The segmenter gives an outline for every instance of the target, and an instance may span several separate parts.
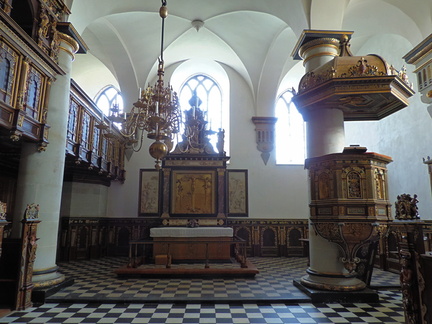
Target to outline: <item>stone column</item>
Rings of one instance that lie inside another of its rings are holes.
[[[41,222],[38,232],[38,247],[33,274],[34,288],[43,288],[58,284],[64,281],[64,275],[57,272],[56,258],[61,200],[65,162],[65,149],[70,96],[70,74],[73,58],[79,47],[77,42],[67,34],[59,33],[60,47],[59,45],[58,63],[65,73],[64,75],[58,75],[50,90],[47,114],[47,123],[51,126],[49,134],[49,142],[46,151],[38,151],[35,144],[23,143],[17,185],[16,215],[14,215],[14,229],[12,235],[16,237],[20,235],[18,225],[28,204],[34,203],[39,204],[40,208],[39,218]]]
[[[355,287],[362,282],[355,278],[346,278],[348,272],[340,260],[340,252],[337,245],[316,234],[314,228],[310,223],[309,231],[310,265],[308,271],[308,275],[302,279],[302,283],[310,287],[315,288],[331,290],[345,290],[345,287]],[[307,136],[307,158],[312,158],[334,153],[341,153],[345,146],[344,117],[344,113],[339,109],[331,107],[322,107],[303,115],[306,122]],[[327,36],[325,32],[320,36],[319,32],[309,40],[305,39],[299,48],[299,54],[304,61],[305,72],[308,73],[315,69],[332,60],[339,55],[339,49],[340,41],[338,38]]]

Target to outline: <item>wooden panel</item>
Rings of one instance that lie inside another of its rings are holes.
[[[423,277],[425,281],[425,290],[423,293],[424,303],[422,304],[427,305],[428,308],[426,314],[426,319],[427,323],[432,323],[432,276],[429,274],[432,274],[432,255],[426,255],[424,254],[420,256],[420,263],[422,267],[422,271]]]
[[[208,242],[208,258],[212,260],[226,260],[230,259],[230,244],[219,243],[222,241],[229,242],[233,240],[231,238],[223,237],[217,238],[211,237],[209,238],[154,238],[154,256],[159,255],[165,255],[170,254],[173,261],[178,260],[203,260],[207,258],[206,251],[206,242]],[[193,240],[201,243],[188,243]],[[168,243],[163,242],[175,242],[169,244],[169,251],[168,248]]]

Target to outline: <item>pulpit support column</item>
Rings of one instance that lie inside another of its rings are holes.
[[[340,260],[340,252],[337,245],[325,239],[317,233],[313,226],[312,222],[309,223],[309,230],[310,266],[308,270],[308,275],[302,279],[302,283],[313,288],[332,290],[355,290],[362,289],[366,286],[355,278],[350,278],[347,271]],[[321,156],[328,154],[342,152],[345,145],[344,120],[344,116],[343,111],[334,107],[322,107],[304,115],[306,123],[307,135],[307,157],[310,158]],[[304,65],[307,73],[315,69],[332,60],[339,55],[339,39],[332,37],[324,37],[327,35],[320,35],[323,36],[314,38],[302,45],[300,50],[300,54],[304,60]]]
[[[352,32],[334,31],[306,30],[301,36],[293,53],[295,59],[303,58],[306,71],[299,84],[298,92],[294,95],[293,100],[307,124],[307,159],[304,166],[309,170],[310,184],[310,228],[309,232],[310,266],[305,277],[300,280],[303,285],[312,289],[342,292],[363,290],[367,284],[358,278],[356,272],[360,259],[357,255],[359,249],[368,248],[371,243],[376,241],[381,230],[380,222],[386,223],[391,218],[388,197],[386,167],[392,158],[374,153],[367,153],[364,147],[345,147],[344,121],[379,120],[407,106],[409,98],[413,93],[404,70],[398,71],[377,55],[353,56],[349,49],[349,40]]]

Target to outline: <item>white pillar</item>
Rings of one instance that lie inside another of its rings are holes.
[[[70,94],[70,74],[73,58],[78,49],[78,44],[73,38],[59,32],[60,48],[58,56],[58,63],[65,73],[64,75],[58,75],[50,90],[47,114],[47,124],[51,126],[48,139],[49,143],[46,150],[39,152],[35,144],[24,143],[22,148],[17,186],[16,214],[14,218],[14,224],[18,225],[24,213],[26,205],[32,203],[39,204],[40,208],[39,217],[40,223],[37,234],[38,238],[36,256],[33,271],[33,282],[36,289],[55,285],[64,281],[64,275],[57,272],[56,258],[61,199],[65,161],[65,151]],[[18,237],[20,231],[19,226],[14,226],[13,236]]]
[[[314,228],[310,223],[309,230],[310,265],[306,276],[302,278],[302,283],[307,286],[318,289],[333,290],[357,289],[363,283],[348,273],[340,259],[340,252],[337,245],[315,234]],[[334,153],[342,153],[345,146],[344,117],[343,111],[337,108],[320,107],[308,112],[306,121],[307,133],[307,157],[312,158]],[[314,39],[306,43],[301,47],[299,52],[304,61],[306,73],[310,72],[326,63],[330,61],[339,55],[339,39],[328,37]]]
[[[321,156],[333,153],[341,153],[345,146],[344,119],[344,113],[339,109],[318,109],[309,115],[307,123],[307,157],[309,158]]]

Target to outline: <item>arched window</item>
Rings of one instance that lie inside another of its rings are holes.
[[[108,116],[111,114],[111,109],[117,106],[119,112],[123,112],[123,100],[120,91],[113,86],[109,85],[102,89],[96,97],[95,102],[99,109],[101,109],[104,114]]]
[[[288,90],[280,95],[276,103],[275,115],[278,119],[275,127],[276,139],[276,164],[303,164],[306,156],[306,143],[305,124],[302,116],[298,111],[292,100],[293,95],[292,91]]]
[[[194,97],[197,102],[199,102],[199,107],[204,113],[204,118],[208,121],[207,130],[215,132],[209,136],[210,142],[216,150],[217,136],[217,132],[221,129],[228,129],[229,125],[229,119],[228,114],[224,112],[222,101],[222,93],[221,89],[214,79],[204,74],[198,74],[188,78],[181,87],[179,94],[179,101],[182,111],[188,110],[194,105],[190,100]],[[228,153],[226,146],[224,150]],[[183,128],[179,133],[183,133]],[[224,143],[228,142],[226,138]]]

